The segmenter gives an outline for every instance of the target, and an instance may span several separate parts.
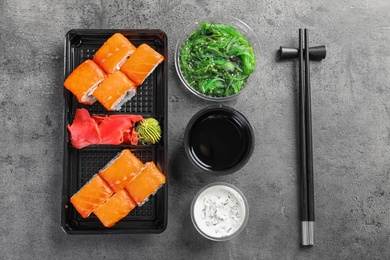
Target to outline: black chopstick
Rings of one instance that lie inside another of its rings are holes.
[[[304,82],[304,67],[303,38],[303,34],[302,29],[299,29],[299,47],[298,51],[299,59],[299,119],[300,141],[300,173],[301,195],[300,193],[301,201],[301,211],[302,233],[302,244],[305,244],[307,231],[308,212],[307,189],[307,171],[306,134],[305,106],[305,90],[303,80]]]
[[[302,245],[306,246],[314,244],[314,204],[313,159],[312,136],[311,105],[310,71],[309,50],[309,43],[308,30],[305,28],[304,35],[304,47],[303,44],[303,36],[302,29],[299,29],[299,111],[300,145],[300,162],[301,180],[300,178],[301,186],[301,213],[302,235]],[[303,62],[305,62],[305,66],[303,66]]]
[[[311,96],[310,73],[309,48],[309,33],[307,29],[305,29],[305,49],[307,50],[305,54],[305,97],[306,111],[305,115],[306,125],[306,141],[307,163],[307,191],[308,215],[308,219],[309,245],[314,245],[314,223],[315,219],[314,214],[314,192],[313,169],[313,156],[312,133],[312,124],[311,101]]]

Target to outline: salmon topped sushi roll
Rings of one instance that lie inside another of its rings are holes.
[[[149,74],[151,74],[154,70],[164,59],[164,57],[147,44],[141,44],[124,64],[122,65],[121,70],[123,72],[138,86],[142,84]]]
[[[93,94],[96,99],[108,110],[120,110],[122,105],[133,97],[136,93],[136,86],[133,81],[130,80],[123,72],[119,71],[115,71],[106,78],[104,80],[94,92]]]
[[[99,174],[108,184],[112,189],[116,192],[124,188],[136,175],[143,167],[143,163],[128,149],[125,149],[120,153],[108,163],[104,168],[100,170]]]
[[[74,69],[72,73],[67,77],[64,83],[64,86],[75,95],[80,103],[91,105],[97,100],[92,96],[93,92],[99,84],[103,81],[106,76],[106,74],[94,61],[90,60],[86,60]]]
[[[99,175],[95,174],[90,180],[90,181],[83,186],[80,190],[71,197],[70,201],[78,212],[83,218],[87,218],[92,212],[103,204],[114,192],[103,179]]]
[[[147,162],[138,174],[127,184],[125,188],[136,203],[140,205],[144,204],[151,195],[155,194],[160,187],[166,182],[166,178],[159,170],[153,162]]]
[[[108,228],[113,226],[119,221],[129,214],[131,210],[135,208],[137,205],[132,199],[126,190],[122,189],[109,198],[105,203],[95,210],[93,212],[99,219],[104,226]]]
[[[112,73],[116,70],[119,70],[121,65],[125,62],[130,55],[136,50],[136,47],[123,35],[119,33],[116,33],[110,37],[98,50],[94,55],[93,60],[98,64],[108,73]]]
[[[115,72],[111,74],[106,78],[103,81],[99,86],[93,93],[94,97],[108,110],[120,110],[123,104],[129,100],[135,95],[137,90],[135,85],[123,72],[119,71],[115,71]]]

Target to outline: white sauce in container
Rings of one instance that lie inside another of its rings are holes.
[[[196,228],[206,237],[211,239],[216,238],[215,240],[227,240],[222,238],[232,236],[238,231],[242,230],[246,223],[248,218],[247,205],[246,201],[241,192],[236,191],[234,186],[223,183],[216,183],[208,186],[202,191],[200,193],[194,200],[192,207],[192,218]]]

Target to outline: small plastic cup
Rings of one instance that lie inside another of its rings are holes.
[[[191,219],[196,230],[206,238],[215,241],[225,241],[233,239],[243,231],[248,221],[249,215],[249,209],[247,201],[243,193],[236,187],[230,184],[222,182],[217,182],[204,186],[195,196],[191,205]]]
[[[254,145],[254,134],[253,129],[246,117],[238,111],[230,107],[218,105],[220,106],[210,106],[200,111],[193,116],[187,125],[184,138],[184,145],[187,156],[193,165],[200,170],[216,174],[227,174],[235,172],[242,168],[248,161],[253,153]]]
[[[252,85],[252,74],[248,79],[243,88],[237,93],[230,96],[220,97],[213,96],[207,95],[202,93],[196,89],[188,82],[181,69],[180,65],[180,61],[181,49],[190,36],[199,26],[203,22],[224,24],[235,28],[242,34],[245,36],[254,49],[255,54],[257,59],[259,59],[260,45],[259,39],[253,30],[244,22],[237,18],[228,16],[217,16],[213,17],[202,18],[192,22],[184,29],[178,40],[176,44],[174,58],[176,71],[182,83],[186,88],[190,92],[196,96],[204,100],[212,101],[217,102],[222,102],[231,100],[235,99],[245,90]],[[256,61],[255,72],[258,65],[258,61]]]

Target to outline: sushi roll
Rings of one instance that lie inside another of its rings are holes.
[[[105,78],[106,74],[94,61],[90,60],[86,60],[78,66],[73,71],[66,79],[63,85],[78,98],[78,102],[90,105],[92,104],[97,100],[91,95],[96,88]]]
[[[132,199],[126,190],[122,189],[109,198],[105,203],[95,210],[93,212],[98,218],[104,226],[108,228],[113,226],[119,221],[130,213],[130,211],[136,207],[137,205]]]
[[[87,218],[90,214],[104,203],[114,192],[104,180],[99,175],[95,174],[90,180],[90,181],[83,186],[80,190],[71,197],[70,201],[78,212],[83,218]]]
[[[136,203],[140,206],[144,204],[148,200],[149,196],[155,194],[160,187],[166,182],[166,178],[159,170],[153,162],[147,162],[144,166],[139,173],[135,176],[133,180],[128,183],[125,188]]]
[[[108,110],[120,110],[122,105],[133,97],[136,93],[136,86],[133,81],[130,80],[123,72],[119,71],[115,71],[106,78],[104,80],[96,89],[93,94],[96,99]]]
[[[109,74],[115,71],[120,69],[120,67],[127,59],[136,49],[136,48],[126,37],[119,33],[116,33],[110,37],[98,50],[94,55],[93,60],[105,70]]]
[[[125,149],[120,153],[108,163],[104,168],[99,171],[99,175],[105,180],[112,189],[116,192],[124,188],[136,175],[143,167],[143,163],[128,149]]]
[[[142,84],[149,74],[151,74],[154,70],[164,59],[164,57],[147,44],[141,44],[124,64],[122,65],[121,70],[123,72],[138,86]]]

